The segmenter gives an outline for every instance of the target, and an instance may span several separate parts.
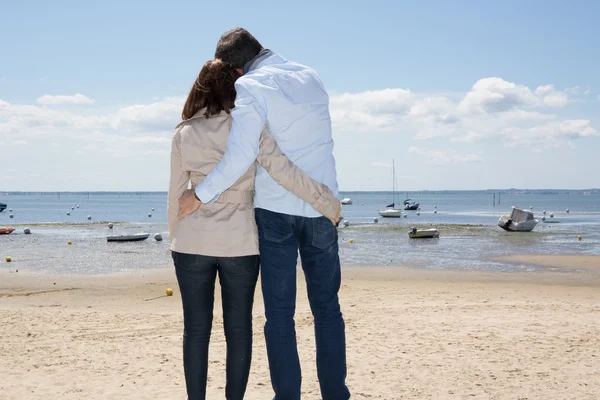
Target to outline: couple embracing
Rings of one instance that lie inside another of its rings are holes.
[[[227,347],[226,374],[226,399],[242,400],[246,391],[252,356],[252,308],[259,267],[266,317],[264,330],[272,385],[276,400],[297,400],[301,393],[301,374],[294,321],[296,298],[296,271],[298,252],[306,280],[309,302],[314,317],[317,368],[322,398],[326,400],[347,400],[345,329],[338,298],[341,276],[336,225],[340,217],[328,95],[317,73],[310,68],[290,61],[265,48],[246,30],[238,28],[225,33],[218,42],[215,58],[204,65],[189,94],[182,113],[182,121],[176,128],[172,144],[169,198],[169,225],[172,253],[184,310],[184,366],[188,398],[193,400],[206,398],[209,341],[212,327],[215,281],[218,274],[221,288],[224,324]]]

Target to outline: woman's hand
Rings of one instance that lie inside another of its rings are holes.
[[[318,201],[318,207],[315,208],[333,223],[334,226],[337,226],[341,217],[341,204],[332,191],[325,185],[323,185],[323,191]]]
[[[329,218],[333,225],[337,227],[339,223],[341,216],[341,206],[339,201],[336,202],[337,206],[337,213],[335,217],[333,218]]]

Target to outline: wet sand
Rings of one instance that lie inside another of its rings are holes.
[[[511,256],[495,258],[496,261],[506,262],[518,264],[533,265],[538,265],[555,268],[570,269],[594,271],[600,272],[600,256],[596,255],[520,255],[516,256]]]
[[[600,399],[600,272],[596,257],[581,256],[557,257],[530,256],[505,261],[554,267],[562,271],[577,267],[571,272],[471,273],[391,267],[345,267],[341,299],[347,327],[348,384],[356,399]],[[5,264],[0,272],[0,398],[5,399],[181,399],[185,398],[181,348],[182,313],[174,272],[170,269],[101,276],[69,276],[9,272]],[[299,284],[297,319],[298,340],[303,371],[303,399],[320,399],[314,359],[313,325],[303,284]],[[262,330],[264,321],[262,300],[258,289],[255,310],[253,366],[246,399],[264,400],[272,397]],[[217,296],[210,359],[208,399],[224,398],[224,376],[225,346],[219,300]],[[167,286],[176,290],[173,297],[163,296]]]

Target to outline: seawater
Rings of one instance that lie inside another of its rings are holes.
[[[394,199],[399,207],[406,196],[421,204],[420,216],[415,211],[407,212],[409,218],[387,219],[379,218],[378,211],[394,200],[392,192],[341,192],[340,197],[352,197],[353,205],[343,207],[343,218],[350,226],[339,228],[341,262],[346,265],[403,265],[421,268],[500,271],[533,270],[537,268],[492,261],[494,257],[516,254],[600,254],[600,191],[512,191],[432,191],[403,193]],[[0,193],[0,202],[8,203],[8,209],[0,214],[0,226],[14,226],[18,228],[14,234],[0,237],[0,256],[11,256],[15,261],[0,268],[19,268],[37,271],[86,274],[110,273],[169,266],[166,202],[166,193],[129,193]],[[513,205],[527,209],[531,207],[539,220],[543,209],[548,223],[540,223],[532,233],[506,233],[496,226],[499,216],[509,212]],[[151,239],[138,243],[106,243],[106,234],[138,232],[142,230],[163,234],[165,241],[157,242]],[[407,232],[412,227],[438,227],[442,238],[433,240],[408,240]],[[25,235],[21,232],[26,225],[32,229],[33,235]],[[117,223],[112,231],[106,227],[106,222]],[[65,245],[67,240],[74,241],[72,246]],[[373,218],[378,218],[380,223],[374,224]]]

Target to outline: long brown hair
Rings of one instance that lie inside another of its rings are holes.
[[[218,114],[222,111],[229,113],[234,106],[236,93],[234,84],[239,75],[235,68],[219,59],[215,59],[205,63],[191,89],[182,112],[182,119],[185,120],[192,118],[199,110],[206,109],[204,113],[206,118]]]

